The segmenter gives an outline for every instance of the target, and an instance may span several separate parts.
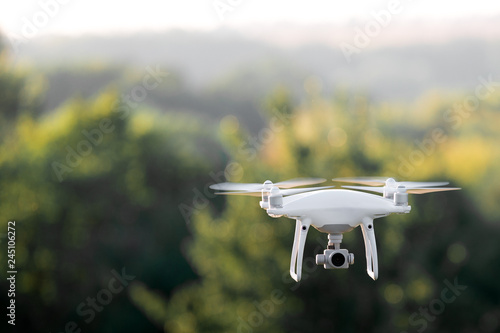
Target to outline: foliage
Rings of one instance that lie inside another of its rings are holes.
[[[62,331],[68,321],[75,321],[83,331],[250,332],[298,332],[338,330],[344,332],[402,332],[424,328],[419,310],[433,305],[441,296],[445,280],[466,285],[467,289],[434,318],[425,322],[427,331],[496,331],[500,325],[498,274],[499,249],[498,171],[500,158],[496,143],[499,139],[500,95],[497,91],[485,97],[474,111],[446,116],[454,103],[465,100],[466,94],[443,96],[432,93],[423,96],[412,106],[396,103],[375,103],[366,96],[337,89],[329,96],[314,77],[303,83],[308,97],[299,103],[281,86],[264,101],[251,100],[252,105],[261,105],[266,122],[260,130],[246,128],[245,116],[235,111],[222,117],[217,130],[212,121],[225,112],[215,102],[211,107],[219,113],[199,119],[179,112],[160,112],[140,107],[123,111],[117,90],[105,89],[90,98],[92,88],[82,97],[69,97],[71,90],[59,83],[65,102],[50,113],[39,112],[46,95],[44,76],[12,68],[0,58],[0,227],[5,231],[7,221],[16,219],[16,262],[19,272],[16,287],[18,323],[20,331]],[[249,182],[275,181],[302,176],[333,177],[385,174],[401,180],[450,180],[452,185],[463,187],[463,191],[411,197],[412,213],[375,221],[380,263],[380,279],[374,282],[366,275],[363,243],[359,229],[345,235],[343,245],[356,255],[356,263],[347,271],[325,271],[314,264],[314,255],[324,249],[327,236],[311,229],[308,238],[303,280],[296,284],[288,274],[294,222],[284,218],[272,220],[258,207],[256,198],[238,197],[216,198],[206,189],[210,183],[227,180]],[[76,312],[78,305],[107,287],[113,271],[124,269],[135,279],[88,323]],[[105,84],[100,68],[87,74],[96,84]],[[161,90],[150,93],[172,110]],[[55,79],[65,78],[64,72],[55,72]],[[6,252],[1,250],[0,261],[6,263]],[[177,80],[169,86],[177,89],[180,84]],[[3,292],[0,298],[4,304],[8,299]],[[5,280],[0,282],[3,291],[7,286]],[[113,68],[105,76],[116,75]]]
[[[356,264],[347,271],[325,271],[314,265],[314,256],[326,246],[326,235],[312,230],[307,238],[305,278],[297,284],[288,276],[289,259],[293,234],[293,221],[283,218],[272,221],[258,206],[256,198],[228,197],[226,209],[221,216],[213,216],[207,210],[197,216],[189,256],[202,280],[179,291],[169,300],[163,300],[165,327],[168,332],[253,332],[298,332],[332,330],[347,332],[397,332],[405,330],[454,331],[478,327],[492,331],[497,327],[500,289],[494,282],[499,272],[495,264],[499,259],[500,248],[495,239],[499,236],[498,209],[491,201],[498,201],[498,187],[484,182],[489,177],[494,177],[500,158],[480,124],[484,116],[499,122],[498,93],[481,103],[481,108],[457,129],[435,121],[442,111],[437,104],[427,102],[428,120],[409,108],[400,120],[392,116],[396,111],[390,107],[371,105],[366,98],[358,96],[340,96],[332,102],[311,97],[310,102],[296,107],[283,130],[274,132],[272,140],[263,145],[255,159],[238,153],[241,142],[236,141],[232,156],[243,167],[244,181],[259,182],[267,178],[278,180],[301,176],[320,176],[391,175],[401,179],[448,179],[454,185],[464,187],[462,192],[440,193],[412,198],[412,213],[407,216],[393,216],[377,221],[376,231],[378,240],[381,276],[375,283],[366,275],[363,243],[360,232],[356,230],[344,236],[344,246],[357,254]],[[432,321],[423,319],[420,308],[434,307],[446,285],[444,281],[454,282],[468,288],[438,316],[431,316]],[[283,92],[276,92],[265,105],[275,112],[283,103]],[[446,134],[446,140],[432,143],[432,130],[441,128]],[[423,161],[410,162],[413,152],[422,149]],[[406,131],[392,132],[385,129],[403,127]],[[408,159],[411,169],[400,168]],[[244,133],[236,133],[240,140],[245,140]],[[138,304],[147,313],[145,304],[139,300]],[[142,289],[143,298],[152,292]],[[499,136],[488,130],[490,138]]]
[[[193,196],[192,190],[197,184],[209,182],[209,171],[219,168],[226,163],[225,155],[209,127],[191,118],[177,115],[162,115],[146,110],[131,110],[127,113],[117,107],[118,95],[112,91],[105,91],[93,100],[72,99],[51,114],[35,117],[28,112],[18,112],[22,106],[10,104],[11,97],[15,95],[16,89],[27,89],[25,85],[10,83],[12,93],[0,101],[16,118],[10,117],[2,123],[2,137],[0,147],[0,218],[2,230],[6,230],[7,221],[16,220],[17,306],[17,325],[24,331],[62,331],[69,320],[75,321],[80,329],[94,331],[155,329],[126,299],[126,293],[118,294],[102,313],[86,324],[87,316],[79,316],[76,311],[79,304],[106,287],[112,277],[111,270],[121,272],[122,267],[137,280],[143,282],[167,295],[180,283],[196,277],[181,253],[181,242],[188,234],[188,225],[178,208],[179,204]],[[18,74],[7,73],[0,75],[0,81],[5,82]],[[0,252],[1,263],[6,263],[6,250]],[[3,290],[7,290],[5,280],[0,283]],[[6,302],[6,294],[2,293],[2,304]]]

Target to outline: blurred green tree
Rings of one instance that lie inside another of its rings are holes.
[[[228,197],[225,212],[220,216],[215,216],[208,211],[201,211],[195,218],[193,236],[188,252],[191,263],[202,278],[200,282],[186,286],[168,299],[160,297],[145,284],[133,286],[132,299],[154,322],[165,327],[165,332],[301,332],[338,330],[344,332],[394,332],[424,330],[431,332],[456,331],[480,326],[492,332],[498,327],[500,288],[493,283],[500,271],[493,263],[499,260],[500,247],[495,240],[500,234],[485,216],[495,216],[496,208],[486,209],[484,213],[474,207],[469,196],[475,191],[473,186],[460,192],[441,193],[411,197],[412,214],[403,216],[391,216],[376,222],[381,274],[376,282],[367,277],[362,238],[358,229],[344,235],[344,246],[356,254],[356,264],[346,271],[325,271],[314,264],[314,256],[326,246],[326,235],[311,229],[305,252],[304,280],[295,284],[288,272],[293,233],[293,221],[283,218],[272,220],[258,207],[256,198]],[[244,132],[223,138],[224,142],[233,142],[232,157],[244,170],[244,181],[259,182],[269,178],[276,181],[299,176],[342,176],[387,174],[404,180],[399,171],[400,156],[406,156],[420,147],[411,143],[433,124],[423,123],[412,133],[407,132],[384,134],[382,128],[399,125],[374,106],[368,107],[366,98],[351,96],[340,102],[317,101],[313,104],[292,107],[292,115],[283,130],[275,131],[272,139],[261,146],[257,158],[251,159],[237,149],[245,139]],[[473,125],[472,121],[460,132],[449,132],[448,141],[434,147],[435,153],[427,155],[421,174],[417,164],[412,178],[447,179],[458,185],[464,184],[469,174],[455,172],[448,167],[454,160],[448,160],[446,150],[460,143],[460,137]],[[456,296],[450,304],[439,302],[446,283],[465,285],[467,289]],[[283,92],[278,91],[268,102],[270,121],[278,109],[273,102],[286,104]],[[493,98],[484,105],[487,114],[499,118],[491,110],[497,108]],[[399,120],[404,124],[414,116],[409,112],[407,118]],[[430,104],[428,108],[438,112],[436,105]],[[428,318],[420,311],[431,311]],[[492,148],[487,148],[483,153],[493,153]],[[478,245],[483,240],[488,249]],[[460,170],[468,168],[465,163]]]
[[[9,130],[1,132],[0,157],[0,220],[4,231],[8,220],[16,220],[16,264],[19,271],[17,283],[17,327],[25,331],[63,331],[68,320],[74,321],[80,329],[96,331],[156,329],[127,301],[126,293],[118,294],[110,304],[93,318],[77,312],[79,305],[108,286],[113,270],[127,273],[168,296],[176,286],[197,277],[181,254],[182,240],[188,236],[189,220],[178,210],[181,203],[193,206],[197,186],[211,182],[209,172],[225,165],[228,161],[210,127],[188,116],[161,115],[153,111],[125,109],[116,92],[105,91],[93,100],[72,99],[53,113],[37,117],[28,112],[16,114],[20,107],[19,90],[27,89],[22,78],[3,72],[0,78],[4,94],[0,99],[1,115],[18,114],[16,119],[10,119]],[[6,251],[1,251],[0,261],[6,263]],[[0,283],[4,291],[7,284],[5,280]],[[2,293],[2,302],[6,302],[6,295]],[[88,302],[83,309],[90,309]]]
[[[470,331],[494,332],[500,328],[500,289],[497,284],[500,251],[498,221],[500,151],[496,148],[499,137],[500,93],[484,98],[475,112],[449,123],[443,115],[453,100],[422,97],[415,107],[392,103],[373,104],[365,95],[335,92],[333,100],[326,100],[314,78],[305,83],[309,99],[298,105],[288,91],[280,87],[262,103],[266,125],[248,133],[239,114],[224,116],[217,134],[207,117],[201,120],[175,113],[160,113],[142,108],[126,109],[115,91],[103,91],[92,98],[71,98],[55,111],[42,115],[38,109],[44,98],[45,78],[23,69],[14,69],[0,51],[0,224],[4,230],[8,220],[17,220],[16,263],[20,272],[16,283],[19,331],[63,331],[68,321],[74,321],[83,331],[250,332],[298,332],[339,330],[343,332]],[[224,180],[224,174],[232,181],[260,182],[268,178],[275,181],[302,176],[334,177],[368,175],[383,175],[412,180],[447,180],[465,189],[461,192],[411,197],[412,214],[389,217],[376,222],[381,276],[375,283],[365,274],[364,245],[358,229],[345,235],[344,246],[356,254],[356,264],[346,271],[325,271],[314,264],[314,256],[326,245],[326,236],[312,229],[307,240],[303,280],[296,284],[288,274],[294,222],[284,218],[272,220],[258,207],[256,199],[243,197],[213,198],[206,185]],[[135,279],[87,324],[76,309],[109,285],[113,270],[121,272],[122,268]],[[468,287],[437,315],[427,320],[420,312],[438,304],[446,281],[455,282]],[[116,71],[83,73],[77,68],[75,77],[103,85]],[[59,81],[60,101],[69,98],[70,89]],[[431,141],[434,129],[442,130],[446,138],[439,142]],[[64,71],[53,74],[56,81],[67,76]],[[0,251],[0,262],[6,262],[6,251]],[[96,87],[90,83],[89,95]],[[221,89],[215,99],[225,95]],[[0,299],[7,302],[5,292]]]

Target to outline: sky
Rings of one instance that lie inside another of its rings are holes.
[[[436,21],[466,18],[489,18],[498,17],[500,23],[500,2],[488,0],[462,1],[450,0],[433,1],[429,0],[360,0],[354,1],[310,0],[293,1],[287,0],[170,0],[164,1],[150,0],[132,1],[108,0],[104,1],[92,0],[25,0],[4,2],[0,7],[0,29],[7,35],[14,36],[33,37],[50,34],[76,35],[85,33],[100,34],[126,33],[140,31],[155,31],[176,28],[191,30],[211,30],[225,27],[238,29],[280,23],[290,23],[299,25],[322,24],[333,24],[340,25],[355,21],[365,21],[373,18],[373,13],[390,10],[391,6],[397,9],[393,16],[398,16],[398,20],[429,20]]]

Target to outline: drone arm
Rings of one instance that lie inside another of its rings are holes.
[[[293,279],[298,282],[301,280],[302,267],[303,257],[304,248],[307,235],[310,225],[310,220],[306,218],[307,219],[302,220],[296,219],[296,226],[294,240],[291,257],[290,274]]]
[[[378,277],[378,261],[376,244],[374,230],[373,219],[369,218],[364,218],[362,224],[361,222],[361,227],[365,245],[366,258],[367,264],[367,272],[370,277],[375,281]]]

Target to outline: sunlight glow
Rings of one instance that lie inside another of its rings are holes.
[[[5,3],[0,11],[0,28],[10,35],[20,35],[26,26],[32,24],[37,28],[37,34],[80,34],[85,33],[102,34],[135,32],[145,30],[162,30],[176,28],[191,30],[210,30],[225,27],[250,27],[259,24],[291,23],[300,25],[315,24],[343,24],[353,21],[361,21],[369,19],[371,13],[387,9],[390,3],[396,1],[404,10],[399,15],[405,19],[424,19],[439,20],[481,16],[492,17],[500,15],[500,3],[484,0],[477,0],[473,2],[459,2],[448,0],[437,2],[426,0],[415,1],[403,0],[336,2],[324,0],[294,1],[277,0],[272,2],[261,0],[194,0],[161,2],[150,0],[124,2],[116,0],[102,1],[92,0],[84,1],[62,0],[31,0]]]

